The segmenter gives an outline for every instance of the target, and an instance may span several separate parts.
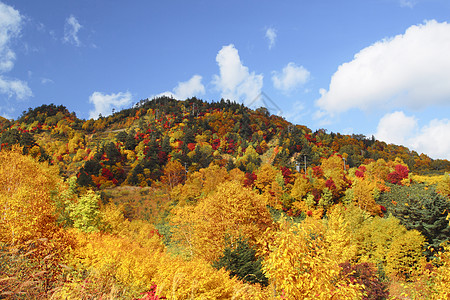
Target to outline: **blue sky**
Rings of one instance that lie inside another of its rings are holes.
[[[326,128],[330,132],[364,134],[391,143],[400,144],[435,158],[450,158],[450,11],[450,0],[414,0],[220,1],[142,1],[93,0],[61,1],[0,0],[0,115],[16,119],[27,108],[51,103],[64,105],[83,119],[110,114],[112,110],[130,107],[139,100],[165,94],[181,99],[194,96],[210,102],[227,98],[254,108],[267,104],[272,113],[281,115],[293,123],[305,125],[312,129]]]

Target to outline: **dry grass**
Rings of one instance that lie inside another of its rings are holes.
[[[167,190],[167,192],[160,188],[146,187],[122,186],[112,188],[103,190],[112,203],[119,206],[122,205],[124,208],[124,215],[129,219],[138,219],[145,220],[149,222],[157,222],[159,217],[168,207],[171,200]]]
[[[48,299],[59,283],[64,281],[63,268],[53,259],[52,255],[48,255],[42,258],[35,255],[37,248],[36,244],[31,243],[20,249],[8,247],[3,245],[0,250],[0,298],[15,299]]]

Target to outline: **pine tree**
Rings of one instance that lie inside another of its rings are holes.
[[[262,271],[261,258],[256,258],[256,252],[245,239],[240,238],[237,242],[235,246],[231,245],[225,248],[223,254],[213,265],[217,269],[225,268],[225,269],[230,272],[230,278],[235,276],[242,281],[249,283],[258,283],[264,286],[268,286],[268,280]]]
[[[393,214],[407,229],[416,229],[424,235],[430,247],[434,250],[440,249],[440,244],[449,240],[450,234],[450,227],[446,218],[450,210],[450,202],[443,196],[439,194],[432,188],[427,188],[423,185],[416,184],[411,186],[390,185],[390,193],[383,193],[380,200],[382,204],[387,206],[389,212]],[[426,253],[429,258],[432,254],[432,250],[427,249]]]

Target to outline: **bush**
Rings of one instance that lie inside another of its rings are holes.
[[[366,295],[361,299],[368,300],[377,300],[386,299],[389,297],[389,293],[387,289],[387,283],[381,281],[377,276],[377,270],[373,264],[367,263],[362,263],[353,265],[348,262],[346,262],[339,265],[342,269],[341,273],[343,276],[347,276],[357,282],[365,286],[365,291]]]

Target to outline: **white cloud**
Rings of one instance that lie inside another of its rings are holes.
[[[175,99],[180,100],[180,99],[176,97],[176,96],[173,92],[167,91],[160,93],[156,95],[153,95],[147,98],[151,99],[163,97],[167,97]]]
[[[220,70],[220,75],[214,75],[213,79],[213,83],[221,92],[221,97],[225,99],[229,99],[236,102],[243,101],[248,104],[257,99],[261,93],[263,82],[263,75],[252,72],[250,74],[248,67],[244,66],[241,61],[237,50],[232,43],[227,46],[223,46],[216,56],[216,60]]]
[[[55,82],[51,79],[43,77],[42,79],[41,77],[41,84],[52,84]]]
[[[198,75],[194,75],[190,80],[183,82],[179,82],[177,86],[174,88],[174,92],[175,98],[180,99],[185,99],[196,96],[201,95],[205,93],[205,88],[203,84],[201,83],[202,79],[202,76]]]
[[[408,141],[417,130],[418,125],[417,121],[415,117],[409,117],[405,115],[402,111],[398,111],[386,114],[385,116],[380,119],[377,129],[376,138],[385,142],[400,145],[404,145],[408,144]]]
[[[291,109],[288,111],[282,113],[283,117],[293,123],[297,124],[301,124],[303,118],[307,115],[308,111],[305,106],[304,102],[298,100],[293,103]]]
[[[413,109],[421,109],[431,105],[446,105],[450,96],[450,55],[450,24],[437,22],[433,20],[420,25],[409,27],[404,34],[380,41],[362,50],[356,54],[351,62],[342,64],[332,77],[328,91],[320,89],[321,97],[315,102],[318,107],[331,116],[355,108],[366,110],[374,108],[383,109],[405,107]]]
[[[63,37],[64,42],[69,43],[76,46],[80,46],[82,44],[81,43],[78,36],[78,32],[82,27],[82,26],[78,21],[72,14],[70,17],[66,19],[66,22],[64,28],[64,39]]]
[[[16,37],[20,34],[22,21],[22,17],[19,12],[12,7],[7,5],[0,2],[0,72],[8,72],[13,68],[14,64],[15,57],[15,53],[11,50],[9,45],[12,38]]]
[[[386,114],[383,118],[380,119],[375,137],[379,140],[398,145],[403,145],[420,153],[424,153],[435,159],[450,159],[450,140],[448,137],[450,130],[450,120],[446,119],[439,120],[437,119],[432,120],[426,125],[422,127],[419,127],[417,118],[413,116],[407,116],[401,111],[397,111],[395,112]]]
[[[413,8],[417,3],[417,1],[413,0],[400,0],[400,6],[403,7]]]
[[[269,49],[272,49],[275,44],[276,38],[277,38],[277,34],[276,30],[272,27],[271,27],[266,30],[265,36],[268,40],[269,44]]]
[[[99,114],[103,116],[107,116],[111,114],[113,108],[117,110],[122,108],[130,104],[132,100],[132,96],[130,92],[123,93],[123,92],[108,94],[104,94],[100,92],[94,92],[89,98],[90,103],[94,104],[94,110],[89,111],[90,117],[95,119],[98,118]]]
[[[18,100],[23,100],[32,96],[32,92],[27,83],[18,79],[8,78],[2,75],[1,74],[11,71],[13,69],[16,56],[14,52],[10,47],[11,40],[19,36],[20,34],[23,18],[18,11],[12,7],[0,2],[0,89],[0,93],[8,96],[9,98],[14,97]]]
[[[283,69],[281,73],[274,71],[273,73],[272,80],[275,88],[287,93],[293,90],[306,83],[310,76],[310,72],[302,66],[296,66],[293,62],[289,62]]]
[[[410,144],[411,148],[416,149],[420,153],[424,153],[435,159],[439,158],[444,159],[450,160],[450,141],[449,137],[450,127],[450,120],[446,119],[441,120],[435,119],[429,122],[429,124],[420,129],[420,131],[418,135],[410,140]]]
[[[184,100],[196,96],[203,95],[205,92],[205,87],[201,82],[203,77],[199,75],[195,75],[187,81],[183,82],[179,82],[177,86],[173,90],[173,92],[167,91],[148,98],[154,98],[161,97],[165,96],[180,100]]]
[[[11,97],[15,96],[15,98],[19,100],[23,100],[33,96],[33,94],[31,90],[28,86],[26,82],[20,80],[14,79],[7,79],[0,75],[0,93],[5,94],[9,97]]]

